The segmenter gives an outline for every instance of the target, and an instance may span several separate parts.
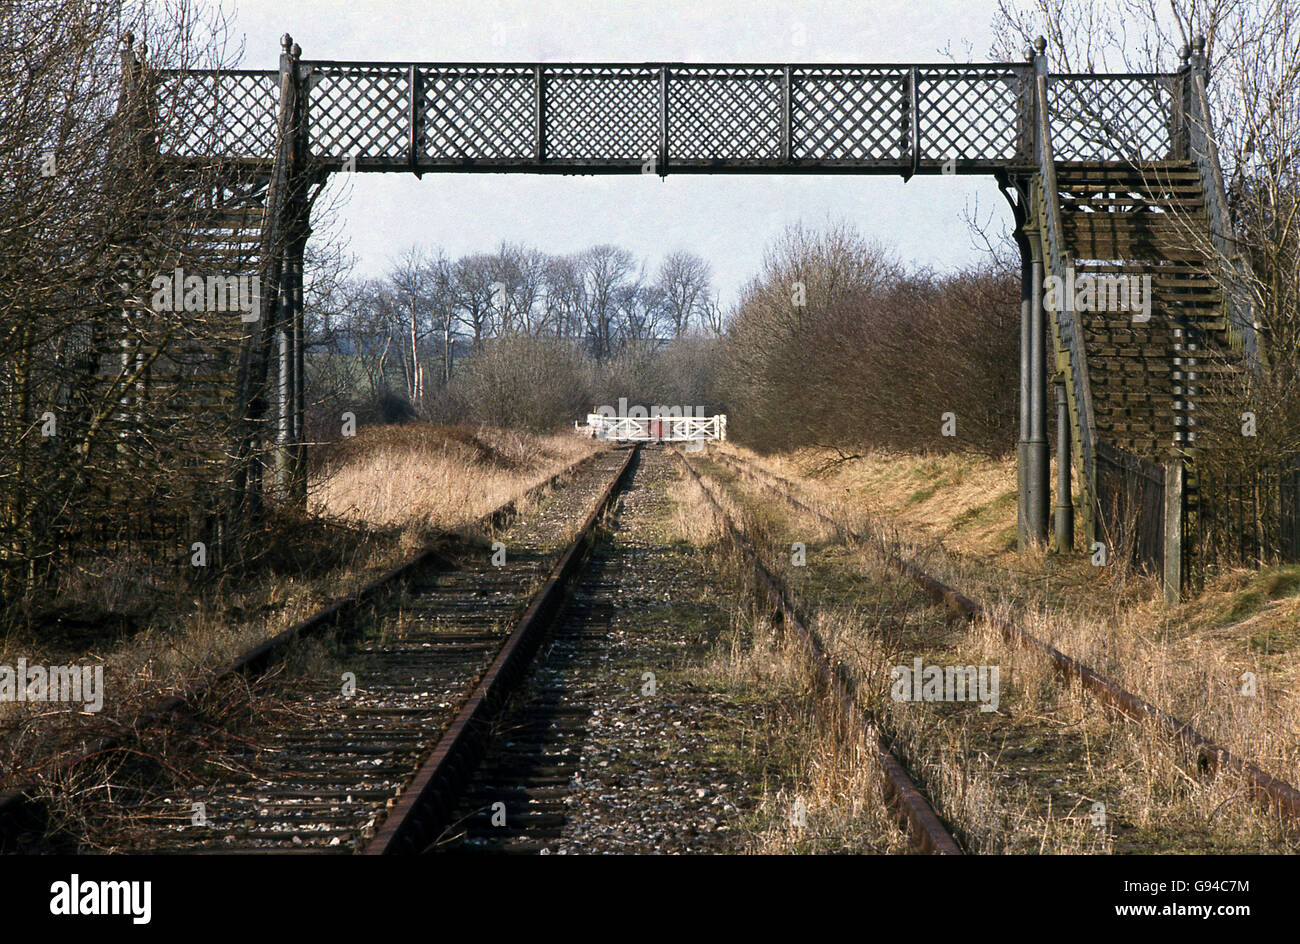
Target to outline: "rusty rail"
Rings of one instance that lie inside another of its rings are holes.
[[[994,617],[977,602],[928,574],[912,562],[904,559],[877,540],[863,535],[805,504],[787,491],[773,485],[731,456],[717,453],[730,466],[799,509],[832,527],[841,537],[870,548],[887,563],[914,580],[934,599],[955,615],[970,621],[982,618],[997,627],[1006,641],[1046,656],[1066,682],[1076,679],[1102,702],[1139,723],[1152,724],[1166,731],[1195,753],[1198,769],[1212,774],[1221,768],[1231,771],[1246,780],[1254,797],[1273,806],[1281,816],[1300,820],[1300,791],[1211,741],[1187,723],[1151,704],[1008,620]]]
[[[824,651],[755,551],[710,492],[703,480],[682,453],[674,449],[674,454],[699,486],[724,525],[730,539],[753,569],[769,600],[780,612],[783,625],[799,644],[817,676],[818,683],[836,707],[840,722],[859,725],[869,744],[875,745],[874,759],[884,776],[884,787],[890,804],[906,826],[919,849],[930,854],[961,855],[962,850],[928,801],[893,754],[884,736],[864,711],[860,710],[843,674],[831,664]]]
[[[436,842],[452,816],[457,798],[479,761],[490,736],[491,721],[524,675],[543,638],[566,599],[569,588],[596,539],[597,526],[634,471],[640,445],[633,449],[586,519],[572,543],[555,566],[501,650],[401,794],[365,850],[366,855],[416,854]]]

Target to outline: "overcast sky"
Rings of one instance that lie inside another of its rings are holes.
[[[758,269],[764,247],[789,223],[817,224],[842,219],[893,248],[902,261],[945,270],[979,258],[962,215],[968,205],[1006,224],[1010,212],[990,177],[919,177],[906,184],[898,177],[712,175],[579,177],[534,175],[366,174],[355,175],[339,220],[362,275],[380,274],[392,258],[413,243],[443,247],[452,257],[497,246],[503,239],[568,253],[602,241],[624,245],[654,268],[665,253],[686,248],[709,259],[725,304]],[[574,61],[925,62],[987,58],[994,12],[992,0],[850,0],[787,2],[764,0],[677,0],[581,2],[574,0],[240,0],[233,8],[233,40],[244,40],[246,68],[276,68],[281,33],[290,32],[307,58],[412,61]]]

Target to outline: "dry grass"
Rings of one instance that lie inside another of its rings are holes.
[[[1273,567],[1260,572],[1235,571],[1213,578],[1203,593],[1175,607],[1167,607],[1155,581],[1137,575],[1092,567],[1083,554],[1072,560],[1038,551],[1015,556],[1007,552],[981,558],[977,552],[990,535],[1015,528],[1015,501],[1006,502],[1000,518],[988,517],[989,504],[1002,505],[996,480],[1014,486],[1014,465],[971,456],[872,458],[863,471],[836,471],[833,478],[797,478],[798,489],[815,508],[877,535],[941,579],[1014,618],[1030,631],[1162,708],[1194,724],[1203,733],[1294,784],[1300,776],[1300,567]],[[949,484],[924,501],[910,504],[904,493],[922,469]],[[950,520],[983,520],[978,529],[949,528],[940,539],[938,511],[921,507],[950,497]],[[792,479],[812,461],[805,457],[758,460],[759,465]],[[1242,695],[1246,672],[1258,680],[1256,695]],[[871,483],[869,496],[844,481]],[[885,466],[892,460],[901,467],[891,474]]]
[[[1016,476],[1014,460],[959,453],[932,456],[870,451],[844,462],[823,450],[807,448],[787,454],[762,457],[760,464],[788,478],[817,483],[825,496],[835,495],[864,513],[898,523],[923,540],[941,540],[961,553],[995,557],[1015,550],[1016,527]],[[727,449],[754,462],[759,457],[729,443]]]
[[[1087,608],[1102,602],[1109,611],[1118,596],[1127,602],[1160,598],[1159,583],[1119,567],[1094,568],[1083,554],[1061,557],[1038,547],[1023,553],[1017,549],[1015,460],[958,453],[936,456],[867,451],[845,462],[823,450],[805,449],[785,455],[759,456],[728,442],[726,452],[790,481],[817,507],[862,529],[867,526],[907,546],[938,568],[950,567],[967,593],[1022,602],[1041,600]]]
[[[540,436],[495,429],[421,425],[361,431],[356,438],[333,445],[317,459],[309,501],[312,512],[376,528],[409,527],[438,531],[454,531],[506,503],[594,450],[594,442],[568,433]]]
[[[817,706],[809,685],[807,660],[770,622],[748,613],[739,616],[730,636],[698,673],[699,682],[772,703],[774,710],[768,713],[769,737],[781,743],[791,775],[791,784],[768,787],[751,820],[747,851],[762,854],[792,854],[838,852],[902,853],[908,851],[907,837],[885,805],[882,774],[874,760],[872,746],[864,740],[857,727],[847,735],[828,719],[825,706]]]

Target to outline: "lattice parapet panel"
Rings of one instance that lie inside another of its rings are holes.
[[[1058,75],[1051,78],[1049,85],[1049,110],[1055,159],[1061,161],[1158,161],[1171,159],[1174,151],[1174,75]]]
[[[836,163],[910,162],[909,77],[906,69],[885,67],[851,68],[834,67],[791,70],[791,156],[795,161]]]
[[[319,156],[346,157],[354,155],[378,158],[400,158],[407,154],[410,118],[410,91],[408,70],[400,66],[376,65],[353,65],[346,68],[321,67],[313,70],[308,100],[309,150]]]
[[[638,66],[573,66],[543,68],[544,155],[546,159],[579,162],[623,162],[640,163],[657,155],[659,120],[659,82],[657,70]]]
[[[467,68],[424,70],[421,75],[423,125],[421,139],[421,152],[463,160],[501,160],[526,159],[532,155],[535,145],[535,72],[529,67],[507,67],[490,71]]]
[[[173,157],[230,157],[271,159],[276,143],[279,100],[279,74],[275,71],[230,70],[226,71],[167,71],[158,73],[155,96],[160,153]]]
[[[921,69],[918,79],[918,113],[921,160],[976,160],[982,162],[1012,162],[1030,149],[1029,124],[1022,120],[1027,93],[1022,80],[1023,72],[1011,67],[982,67],[978,68]]]
[[[668,151],[670,159],[696,163],[726,161],[771,163],[781,159],[783,146],[784,72],[780,67],[680,67],[671,71],[668,82]]]

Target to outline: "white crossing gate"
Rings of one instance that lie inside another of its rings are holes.
[[[590,413],[584,426],[575,422],[575,428],[579,433],[599,440],[653,442],[685,442],[709,440],[722,441],[726,439],[726,414],[718,414],[711,417],[674,417],[670,416],[630,417],[611,417],[596,413]]]

